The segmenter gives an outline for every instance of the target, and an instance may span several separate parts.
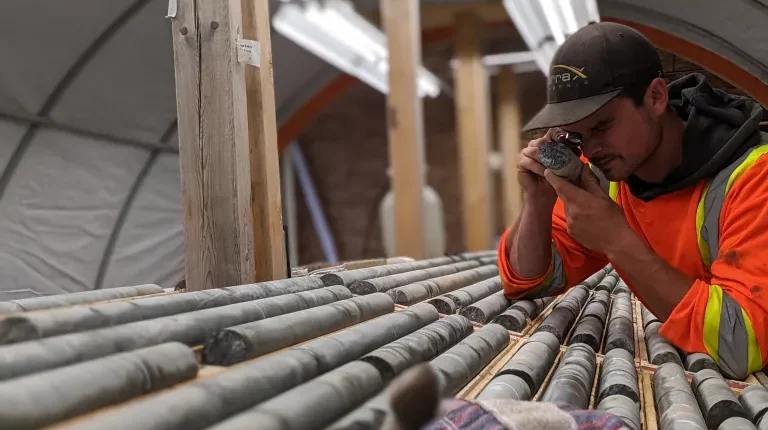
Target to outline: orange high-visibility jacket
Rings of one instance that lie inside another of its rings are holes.
[[[743,379],[768,363],[768,155],[768,140],[752,148],[734,162],[722,168],[717,175],[681,190],[663,195],[646,202],[632,195],[626,183],[610,183],[609,194],[622,208],[629,225],[640,238],[661,257],[682,273],[697,279],[660,329],[660,334],[683,351],[708,353],[729,378]],[[508,230],[502,237],[498,249],[500,272],[506,296],[512,299],[559,295],[609,263],[605,256],[585,248],[568,235],[563,203],[558,199],[552,215],[552,256],[548,272],[537,278],[522,278],[512,270],[506,254]],[[627,283],[638,298],[644,301],[631,284]]]

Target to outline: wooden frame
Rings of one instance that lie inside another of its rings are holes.
[[[186,247],[186,284],[188,291],[215,288],[286,277],[279,179],[279,171],[268,6],[268,0],[231,0],[227,2],[205,2],[190,0],[178,0],[178,14],[172,21],[179,132],[182,193]],[[238,62],[237,39],[250,39],[259,42],[258,66]]]

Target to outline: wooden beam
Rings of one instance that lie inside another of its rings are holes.
[[[463,13],[456,16],[456,36],[455,45],[457,65],[454,75],[456,117],[458,132],[459,160],[465,245],[467,251],[486,250],[492,248],[492,229],[493,221],[490,201],[491,193],[491,184],[488,160],[491,131],[490,98],[487,72],[482,64],[481,35],[483,31],[483,22],[473,14]]]
[[[233,0],[226,2],[179,0],[177,14],[172,23],[180,149],[180,158],[186,251],[186,285],[188,290],[200,290],[253,282],[259,280],[285,277],[284,251],[281,232],[278,240],[267,234],[262,234],[263,225],[277,224],[282,229],[272,78],[267,0]],[[240,28],[246,37],[253,36],[255,28],[261,44],[261,68],[239,63],[236,42]]]
[[[482,20],[485,23],[498,23],[507,22],[511,24],[511,20],[504,7],[501,0],[479,0],[468,3],[429,3],[423,2],[421,9],[421,26],[422,30],[443,27],[449,27],[453,25],[456,15],[470,13]]]
[[[252,218],[255,254],[255,281],[265,281],[286,278],[287,274],[280,188],[279,157],[277,142],[277,126],[271,44],[271,34],[269,0],[229,0],[233,11],[239,4],[242,9],[242,37],[259,42],[260,46],[260,64],[259,68],[243,65],[237,65],[236,69],[245,73],[245,90],[239,93],[246,96],[247,104],[248,134],[247,146],[243,146],[243,157],[250,160],[250,174],[242,178],[250,177],[250,182],[241,183],[243,189],[251,191],[241,195],[244,209],[248,212],[243,214]],[[250,199],[244,199],[250,193]]]
[[[522,207],[522,190],[519,183],[517,173],[518,152],[522,149],[521,134],[522,123],[517,90],[516,75],[513,69],[508,67],[502,67],[496,79],[497,89],[497,109],[499,145],[504,155],[504,163],[502,168],[505,224],[507,227],[512,226],[520,214]]]
[[[422,193],[425,178],[424,159],[424,128],[422,101],[418,93],[417,71],[421,64],[421,47],[419,21],[419,0],[381,0],[380,4],[383,26],[387,35],[389,56],[389,91],[387,97],[387,111],[390,165],[392,173],[392,187],[394,191],[395,233],[396,254],[421,259],[425,257],[425,236],[424,209],[422,201]]]

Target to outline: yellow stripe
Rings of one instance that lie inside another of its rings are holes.
[[[617,201],[617,197],[619,190],[619,183],[617,182],[610,182],[609,185],[609,195],[611,199],[615,202]]]
[[[586,79],[588,77],[587,76],[577,69],[570,66],[562,65],[554,65],[553,68],[561,68],[569,71],[577,75],[582,78]]]
[[[696,214],[696,235],[698,242],[698,246],[702,260],[707,268],[709,268],[711,264],[711,257],[709,247],[705,239],[701,233],[704,222],[705,215],[704,210],[704,205],[709,187],[709,183],[706,183],[703,190],[701,197],[698,203]]]
[[[748,372],[751,373],[762,370],[762,357],[760,347],[755,335],[752,324],[745,310],[742,307],[742,315],[745,322],[748,346]]]
[[[734,182],[756,162],[760,157],[768,152],[768,144],[764,144],[754,149],[747,157],[732,173],[729,178],[726,186],[725,195],[727,195],[730,189]]]
[[[718,351],[719,349],[719,331],[721,312],[723,301],[723,293],[721,287],[714,285],[710,285],[708,299],[704,318],[703,337],[704,344],[709,354],[716,362],[719,366],[720,362]]]

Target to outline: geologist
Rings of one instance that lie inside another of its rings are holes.
[[[560,294],[610,263],[635,294],[663,323],[659,333],[681,351],[709,353],[726,377],[742,380],[768,363],[768,155],[768,136],[758,130],[764,109],[751,99],[713,89],[701,74],[691,74],[667,84],[664,79],[660,58],[651,43],[631,27],[605,22],[588,25],[569,37],[555,54],[549,70],[547,104],[524,128],[548,130],[543,138],[530,141],[519,155],[517,170],[525,198],[521,215],[502,237],[499,246],[499,266],[506,296],[511,299],[530,298]],[[584,164],[575,182],[555,175],[538,161],[538,148],[557,134],[579,150]]]

